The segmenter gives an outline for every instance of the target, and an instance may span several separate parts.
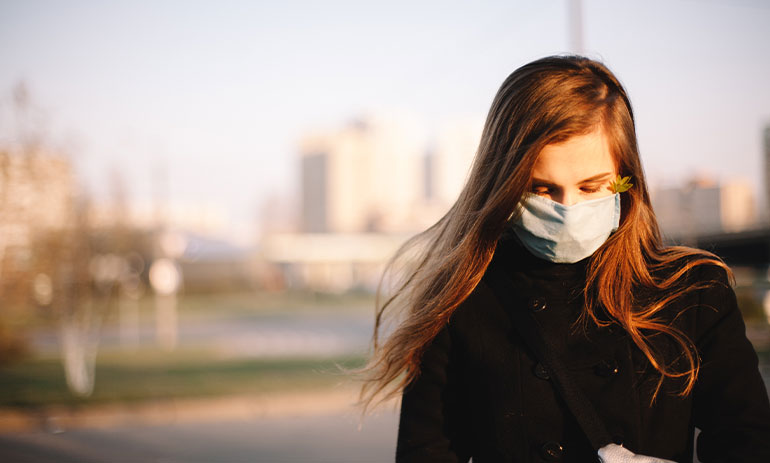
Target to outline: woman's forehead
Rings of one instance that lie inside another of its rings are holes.
[[[532,176],[538,179],[568,183],[577,182],[603,172],[615,173],[616,169],[614,157],[611,152],[608,139],[602,130],[596,130],[586,134],[573,136],[562,142],[546,145],[537,156],[533,169]]]

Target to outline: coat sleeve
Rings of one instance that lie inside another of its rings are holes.
[[[428,346],[423,354],[420,366],[420,374],[403,390],[397,441],[396,463],[421,462],[467,462],[470,457],[467,442],[469,437],[466,430],[467,418],[462,405],[468,401],[463,399],[460,390],[456,364],[453,360],[452,346],[449,325],[446,325]]]
[[[702,273],[705,280],[716,280],[719,284],[703,292],[700,301],[696,343],[701,355],[701,367],[694,391],[694,425],[701,430],[697,443],[697,455],[702,462],[770,462],[770,408],[767,391],[758,368],[758,358],[745,333],[745,325],[737,305],[735,293],[729,285],[724,270],[717,267],[709,267]]]

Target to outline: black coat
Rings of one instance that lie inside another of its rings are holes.
[[[759,372],[756,353],[745,335],[745,326],[723,270],[713,265],[695,267],[687,277],[688,284],[716,280],[722,284],[695,291],[664,310],[662,314],[694,342],[703,361],[694,391],[686,397],[676,396],[682,384],[667,380],[654,403],[649,404],[658,376],[624,330],[615,324],[605,328],[573,324],[580,312],[587,259],[575,264],[553,264],[533,257],[512,239],[501,241],[488,271],[504,271],[529,288],[521,297],[523,307],[502,307],[484,280],[460,306],[423,354],[420,375],[403,391],[396,455],[396,462],[467,462],[471,456],[474,463],[559,461],[582,462],[596,461],[596,454],[554,388],[547,373],[518,336],[508,310],[537,310],[535,317],[557,342],[555,346],[575,379],[599,413],[613,438],[634,452],[682,462],[692,462],[695,427],[701,430],[696,445],[701,462],[770,462],[770,409],[767,392]]]

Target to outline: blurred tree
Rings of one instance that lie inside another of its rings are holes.
[[[1,126],[0,143],[0,364],[5,364],[19,359],[28,351],[27,342],[23,334],[13,328],[25,298],[24,274],[30,257],[28,240],[30,220],[29,198],[24,193],[30,189],[29,179],[34,177],[35,159],[40,147],[42,136],[39,127],[35,122],[41,120],[38,110],[32,105],[29,90],[24,82],[18,82],[11,91],[10,105],[2,104],[0,108],[4,114],[0,119],[9,121],[5,126]],[[4,97],[0,102],[5,103]]]
[[[121,298],[130,297],[126,293],[147,285],[141,262],[149,257],[151,250],[151,241],[149,233],[127,227],[119,222],[108,226],[94,227],[89,221],[89,205],[84,199],[74,206],[70,226],[38,232],[35,237],[32,266],[25,281],[32,281],[32,291],[34,301],[48,316],[56,321],[59,331],[62,360],[68,385],[73,393],[80,395],[89,395],[93,390],[95,379],[94,365],[99,343],[101,326],[105,318],[118,307]],[[36,285],[40,275],[45,275],[44,281],[50,281],[50,297],[46,285]]]
[[[128,220],[125,186],[116,172],[110,177],[114,197],[109,219],[95,222],[92,207],[86,196],[78,192],[70,160],[49,147],[42,121],[34,109],[27,86],[20,82],[13,90],[11,110],[14,122],[9,134],[0,134],[0,364],[20,358],[27,351],[24,334],[36,318],[55,324],[59,331],[61,356],[67,382],[72,392],[79,395],[90,395],[94,385],[94,365],[102,321],[121,297],[136,297],[147,280],[143,263],[151,256],[149,232],[135,229]]]

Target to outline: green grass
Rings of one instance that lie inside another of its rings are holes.
[[[220,358],[212,352],[188,349],[169,353],[148,347],[135,353],[101,349],[97,358],[95,387],[91,397],[83,398],[72,395],[67,388],[63,367],[59,358],[40,358],[31,349],[27,357],[19,354],[0,367],[0,407],[19,407],[30,408],[54,405],[81,405],[192,397],[209,397],[236,394],[258,394],[289,390],[328,387],[348,380],[335,369],[335,362],[351,368],[363,364],[363,357],[343,357],[331,359],[282,359]],[[309,314],[369,311],[374,314],[373,295],[355,293],[339,295],[292,292],[275,293],[251,291],[220,292],[180,294],[178,310],[180,323],[248,319],[279,316],[298,317]],[[16,334],[22,341],[27,332],[35,329],[56,330],[57,318],[45,308],[33,310],[8,311],[0,320],[7,325],[7,332]],[[155,322],[154,299],[147,295],[138,302],[138,313],[140,326],[152,326]],[[102,314],[104,327],[117,326],[118,312],[114,303]]]
[[[81,398],[70,393],[67,387],[61,362],[55,358],[27,360],[11,366],[0,368],[0,406],[7,407],[32,408],[55,405],[84,406],[94,404],[141,401],[175,398],[212,397],[236,394],[258,394],[291,390],[306,390],[331,386],[350,380],[337,370],[335,363],[349,368],[363,365],[362,357],[345,357],[330,359],[218,359],[204,352],[186,352],[166,353],[147,351],[134,354],[113,354],[101,356],[97,359],[95,388],[91,397]]]

